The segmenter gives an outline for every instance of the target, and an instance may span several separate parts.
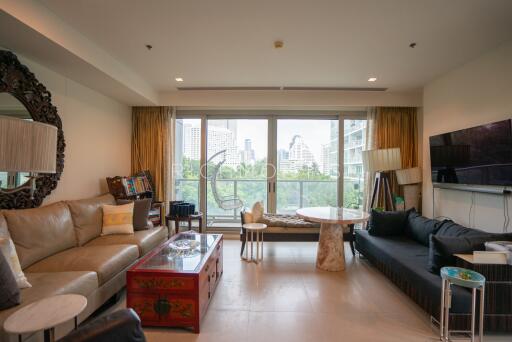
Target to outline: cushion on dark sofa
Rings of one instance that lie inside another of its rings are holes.
[[[440,223],[439,228],[436,233],[436,235],[441,236],[461,237],[462,236],[475,236],[492,235],[492,234],[477,229],[469,228],[460,225],[450,220],[445,220]]]
[[[382,212],[372,209],[371,215],[370,217],[368,231],[370,235],[379,236],[390,236],[403,235],[405,228],[409,211],[386,211]]]
[[[20,304],[20,291],[16,282],[16,280],[10,266],[4,256],[2,252],[0,252],[0,311],[14,306]]]
[[[476,236],[472,235],[464,236],[447,236],[431,235],[430,240],[428,264],[427,268],[431,273],[439,274],[440,269],[445,266],[454,266],[456,263],[456,258],[453,254],[471,254],[475,251],[480,251],[485,250],[485,242],[492,241],[512,241],[512,234],[495,234],[482,232],[485,234],[484,235]]]
[[[442,222],[437,220],[430,219],[422,216],[417,212],[413,209],[407,217],[407,222],[405,228],[405,235],[427,247],[429,246],[429,238],[431,234],[435,234],[439,229]]]

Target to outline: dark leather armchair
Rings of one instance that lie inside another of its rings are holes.
[[[106,316],[97,318],[73,331],[71,333],[59,340],[59,342],[140,342],[145,342],[146,339],[141,326],[141,322],[138,316],[133,309],[123,309]]]

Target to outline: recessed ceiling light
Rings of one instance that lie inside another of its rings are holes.
[[[177,77],[174,79],[178,82],[183,82],[184,81],[183,78],[179,77]]]
[[[368,82],[374,82],[378,79],[375,77],[370,77],[368,80]]]

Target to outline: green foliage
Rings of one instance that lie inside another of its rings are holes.
[[[302,189],[303,206],[337,206],[337,195],[336,178],[321,173],[317,164],[313,163],[310,167],[305,166],[297,172],[286,172],[278,171],[277,176],[277,206],[281,212],[293,212],[300,206],[300,194]],[[256,161],[253,165],[243,163],[235,169],[223,164],[217,177],[217,189],[220,196],[233,196],[234,190],[234,182],[227,180],[237,179],[236,196],[244,202],[246,206],[251,206],[254,202],[263,200],[266,204],[267,194],[267,164],[265,159]],[[180,199],[194,203],[198,206],[200,165],[198,160],[183,158],[181,172],[175,172],[181,180],[176,185],[177,192]],[[359,208],[362,203],[362,192],[356,189],[353,183],[345,184],[344,201],[346,207]],[[210,215],[235,215],[234,211],[227,212],[219,208],[212,194],[210,183],[208,181],[207,190],[207,205]],[[209,178],[216,163],[210,163],[207,169]],[[305,181],[301,183],[297,181]]]

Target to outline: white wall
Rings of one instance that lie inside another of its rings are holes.
[[[57,188],[45,199],[44,204],[67,199],[77,199],[95,196],[107,191],[105,176],[126,175],[130,173],[131,157],[130,153],[131,143],[131,107],[115,101],[58,74],[38,64],[18,55],[21,63],[26,65],[35,75],[38,80],[45,85],[52,95],[52,102],[56,106],[63,123],[63,130],[66,143],[64,171]]]
[[[458,68],[427,84],[424,89],[423,98],[424,103],[423,112],[423,168],[424,172],[423,195],[423,215],[432,216],[432,185],[430,177],[430,167],[429,136],[510,118],[512,117],[512,41]],[[444,216],[449,217],[461,224],[495,232],[501,232],[504,223],[503,196],[475,193],[473,210],[470,219],[469,214],[471,205],[472,193],[449,190],[435,189],[435,216]],[[512,198],[508,206],[512,213]]]

